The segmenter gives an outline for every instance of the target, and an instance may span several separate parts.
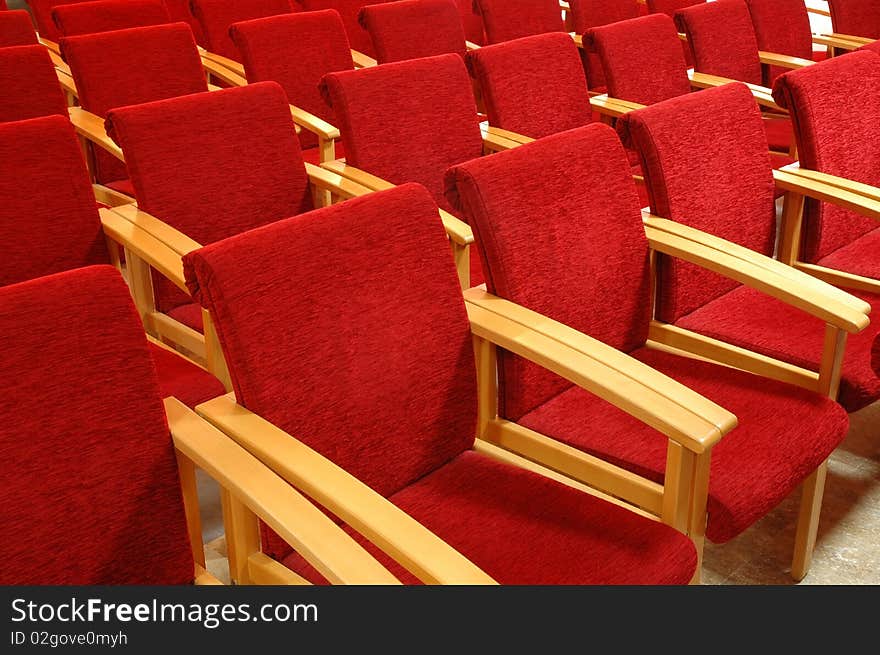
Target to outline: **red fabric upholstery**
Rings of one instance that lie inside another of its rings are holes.
[[[578,34],[583,34],[592,28],[638,17],[640,4],[634,0],[570,0],[571,29]],[[597,89],[605,86],[605,82],[601,62],[595,52],[581,51],[590,89]]]
[[[652,14],[661,13],[673,18],[678,10],[705,2],[705,0],[647,0],[646,4],[648,13]],[[689,44],[681,41],[680,45],[688,67],[694,67],[693,56]]]
[[[694,67],[697,71],[760,85],[762,81],[761,64],[758,55],[758,45],[748,8],[743,0],[718,0],[698,4],[676,12],[675,19],[680,31],[686,33],[693,56]]]
[[[11,10],[0,13],[0,47],[4,48],[9,46],[30,45],[37,44],[37,36],[32,22],[30,16],[27,11],[21,10]]]
[[[860,51],[867,51],[874,52],[880,54],[880,40],[877,40],[865,45],[858,49]]]
[[[170,22],[170,17],[162,0],[97,0],[67,5],[61,5],[52,9],[52,17],[61,35],[69,36],[161,24]]]
[[[0,0],[0,10],[2,10],[4,11],[8,9],[6,4],[5,0]]]
[[[358,22],[358,15],[361,8],[367,5],[379,4],[391,0],[299,0],[304,10],[309,11],[333,9],[339,13],[344,24],[351,47],[356,50],[372,57],[376,55],[369,35]]]
[[[233,2],[226,0],[191,0],[191,11],[200,24],[205,37],[205,49],[236,61],[241,61],[240,53],[230,37],[229,29],[232,24],[242,21],[281,14],[290,14],[292,10],[289,0],[237,0]]]
[[[805,168],[816,170],[880,187],[880,143],[877,138],[877,125],[880,120],[880,58],[872,51],[852,53],[785,74],[777,79],[773,93],[776,102],[790,111],[796,134],[800,163]],[[840,207],[808,201],[805,206],[801,257],[807,262],[816,262],[876,228],[876,221]]]
[[[645,342],[651,309],[647,254],[640,220],[625,221],[623,215],[639,216],[639,203],[625,153],[610,127],[594,124],[580,129],[546,137],[532,144],[526,155],[516,155],[523,147],[454,166],[447,175],[450,199],[470,221],[481,253],[488,291],[515,301],[602,340],[622,350],[629,351]],[[499,353],[500,411],[514,421],[568,388],[570,383],[524,360]],[[602,234],[602,242],[621,246],[613,254],[604,249],[587,250],[581,246],[590,234]],[[559,302],[561,295],[571,300],[567,303]],[[572,167],[572,160],[579,164],[576,173]],[[559,293],[577,288],[577,293]],[[596,305],[584,301],[594,297]],[[530,243],[528,249],[515,246]]]
[[[193,14],[192,15],[190,0],[163,0],[167,11],[172,21],[178,22],[179,21],[185,22],[190,25],[197,43],[203,46],[205,45],[205,36],[200,24]]]
[[[558,31],[565,31],[558,0],[474,0],[474,7],[478,9],[482,17],[487,43],[498,43],[530,35]]]
[[[577,48],[569,35],[562,33],[546,33],[483,47],[468,53],[467,62],[469,69],[481,88],[490,125],[535,138],[585,125],[591,120],[588,91]]]
[[[5,585],[185,584],[192,581],[194,570],[174,452],[155,373],[141,323],[122,277],[111,267],[89,267],[0,288],[0,333],[16,337],[7,341],[0,364],[3,424],[0,428],[0,454],[4,462],[4,482],[0,491],[0,517],[7,532],[0,545],[4,562],[0,582]]]
[[[874,39],[880,39],[880,5],[869,0],[828,0],[829,7],[833,29],[836,33],[856,35]]]
[[[806,59],[812,59],[813,55],[810,20],[803,0],[746,0],[759,49],[765,51],[773,52]],[[776,77],[787,70],[781,67],[771,66],[765,67],[763,82],[764,86],[771,86]]]
[[[681,535],[551,481],[469,451],[475,426],[474,363],[468,323],[434,202],[423,188],[408,184],[246,233],[185,256],[185,271],[193,292],[214,316],[239,401],[278,426],[295,434],[425,524],[502,582],[686,582],[696,566],[691,546]],[[387,244],[378,258],[361,246],[381,240]],[[344,369],[333,364],[339,352],[351,354]],[[284,561],[308,574],[296,555]],[[296,262],[295,266],[266,267],[266,262]],[[406,583],[415,580],[395,567]],[[442,331],[444,339],[425,337]],[[315,309],[318,298],[327,310]]]
[[[657,215],[688,224],[766,255],[772,255],[775,241],[774,183],[760,111],[747,87],[742,84],[730,84],[679,97],[630,113],[617,122],[625,143],[640,154],[652,211]],[[682,261],[662,257],[658,267],[657,317],[670,323],[736,287],[738,283]]]
[[[52,16],[52,9],[57,6],[87,1],[89,0],[26,0],[31,12],[37,31],[41,37],[53,41],[57,41],[61,35],[54,22]]]
[[[390,62],[449,53],[455,53],[465,57],[465,35],[458,8],[453,0],[400,0],[362,7],[359,14],[359,22],[370,35],[377,60],[380,64]]]
[[[0,124],[0,164],[3,168],[0,178],[0,242],[6,244],[0,275],[0,287],[77,267],[108,263],[109,259],[91,187],[74,130],[68,119],[60,116],[46,116],[25,121]]]
[[[880,335],[875,340],[873,345],[872,356],[872,365],[875,372],[878,377],[880,377]]]
[[[142,103],[176,96],[208,91],[201,62],[191,30],[185,24],[175,23],[116,30],[110,32],[64,37],[59,42],[63,56],[70,66],[78,92],[80,106],[102,118],[111,108]],[[125,165],[107,152],[95,148],[96,180],[103,184],[124,179],[128,176]]]
[[[312,209],[310,190],[284,91],[274,82],[260,82],[243,87],[186,96],[115,109],[107,113],[106,125],[111,136],[123,149],[139,206],[202,244],[207,244],[248,229]],[[163,312],[192,300],[164,280],[157,280],[157,303]]]
[[[316,146],[301,151],[304,162],[305,162],[317,165],[321,162],[321,155],[320,148]],[[344,158],[345,154],[344,143],[340,140],[335,140],[335,152],[336,158]],[[301,143],[303,140],[303,132],[299,134]]]
[[[663,14],[657,14],[589,29],[584,36],[584,46],[595,50],[601,61],[609,96],[643,104],[651,104],[670,98],[690,93],[691,88],[687,73],[687,65],[680,46],[676,28],[671,18]]]
[[[354,68],[345,29],[338,13],[330,10],[280,15],[236,23],[230,28],[231,38],[239,50],[247,79],[251,82],[272,81],[279,83],[286,92],[289,102],[335,125],[336,116],[319,91],[320,80],[324,73]],[[317,137],[304,129],[300,134],[300,143],[305,150],[317,146]]]
[[[67,104],[53,65],[46,48],[41,45],[24,45],[0,48],[0,86],[3,90],[3,100],[0,104],[0,122],[15,121],[55,114],[67,117]]]
[[[647,245],[624,150],[606,125],[590,125],[487,158],[468,162],[449,171],[459,198],[474,226],[477,242],[484,249],[487,284],[489,291],[540,312],[631,354],[736,413],[740,423],[713,451],[710,485],[708,537],[719,542],[732,538],[778,503],[823,461],[846,434],[849,419],[841,407],[829,399],[793,386],[767,380],[733,369],[644,348],[651,311]],[[499,368],[500,415],[658,481],[663,478],[668,439],[624,413],[563,380],[547,376],[543,382],[505,353]],[[538,166],[551,171],[537,179],[533,171]],[[553,169],[550,162],[565,162]]]
[[[455,0],[458,7],[465,35],[467,40],[478,45],[483,45],[485,42],[485,37],[482,19],[480,15],[474,6],[473,0]]]
[[[692,545],[686,537],[657,522],[643,520],[629,511],[518,468],[511,467],[474,452],[465,452],[443,467],[391,497],[391,501],[456,548],[501,584],[573,585],[662,584],[687,584],[696,566]],[[407,584],[418,584],[418,579],[355,532],[354,536],[399,579]],[[284,564],[316,584],[327,582],[296,552],[283,560]]]
[[[150,343],[150,351],[157,371],[161,397],[173,396],[191,408],[205,401],[224,394],[225,390],[221,382],[215,377],[182,356],[158,345]]]

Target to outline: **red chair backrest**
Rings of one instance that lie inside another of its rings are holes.
[[[0,48],[0,86],[3,90],[3,100],[0,104],[0,122],[15,121],[54,114],[68,117],[67,104],[55,70],[46,48],[41,45],[24,45]]]
[[[303,9],[307,11],[334,9],[340,14],[347,33],[351,48],[370,56],[375,56],[370,36],[359,23],[358,15],[362,7],[394,0],[300,0]]]
[[[61,35],[57,28],[52,17],[52,9],[57,6],[89,1],[90,0],[26,0],[31,12],[37,31],[41,37],[53,41],[57,41]]]
[[[10,10],[0,13],[0,48],[13,46],[38,44],[37,37],[32,21],[27,11],[21,10]]]
[[[180,21],[185,22],[190,25],[197,42],[200,45],[205,46],[205,38],[204,33],[199,22],[192,13],[190,0],[163,0],[167,11],[172,21]]]
[[[205,46],[207,50],[236,61],[241,61],[240,54],[229,34],[229,28],[233,23],[262,17],[292,13],[292,8],[289,0],[234,0],[191,0],[191,11],[200,24],[205,37]]]
[[[880,4],[871,0],[828,0],[833,30],[838,33],[855,35],[875,39],[880,39]]]
[[[383,63],[456,52],[463,58],[466,52],[465,35],[458,7],[453,0],[400,0],[396,2],[389,2],[365,6],[359,11],[359,22],[370,36],[377,61]]]
[[[60,5],[52,8],[52,17],[60,35],[69,36],[168,23],[171,19],[162,0],[95,0],[68,5]]]
[[[554,31],[565,31],[561,11],[558,0],[474,0],[474,7],[479,9],[483,22],[487,43],[497,43],[531,35]]]
[[[640,4],[635,0],[569,0],[572,30],[577,34],[583,34],[592,28],[638,17],[640,13]],[[583,51],[582,56],[590,88],[595,89],[605,85],[604,75],[600,60],[595,53]]]
[[[813,54],[810,19],[803,0],[746,0],[759,49],[762,50],[810,60]],[[788,69],[772,66],[765,71],[764,84],[771,87],[774,79]]]

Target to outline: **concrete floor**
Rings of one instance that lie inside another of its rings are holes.
[[[880,401],[850,416],[851,427],[847,438],[830,459],[818,537],[810,573],[799,584],[822,585],[880,585]],[[799,502],[795,493],[748,530],[727,544],[719,545],[706,543],[702,583],[712,585],[795,585],[789,574]],[[201,477],[200,498],[203,504],[203,524],[208,569],[225,581],[229,580],[218,493],[212,481]]]

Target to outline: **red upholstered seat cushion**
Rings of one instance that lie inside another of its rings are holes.
[[[793,127],[790,119],[786,118],[765,118],[764,126],[769,148],[779,152],[788,152],[790,148],[794,143],[794,136]]]
[[[328,72],[354,69],[351,52],[343,23],[337,11],[326,10],[279,15],[235,23],[230,28],[231,38],[239,50],[248,82],[275,81],[283,87],[290,103],[305,110],[334,125],[336,121],[334,112],[321,95],[319,88],[321,77]],[[318,138],[304,129],[300,134],[300,144],[304,150],[316,148]]]
[[[311,192],[285,95],[280,86],[272,82],[259,82],[248,86],[185,96],[114,109],[108,112],[106,122],[109,134],[122,147],[139,206],[200,243],[206,244],[279,219],[296,215],[312,208]],[[158,309],[165,311],[193,301],[165,280],[156,279]]]
[[[149,350],[126,284],[115,269],[105,266],[75,270],[0,288],[0,334],[16,336],[5,341],[0,366],[0,410],[5,418],[0,428],[0,454],[4,463],[3,485],[0,489],[0,515],[6,536],[0,541],[1,585],[29,585],[185,584],[192,581],[194,571],[173,447]]]
[[[3,90],[3,99],[0,103],[0,122],[16,121],[55,114],[67,117],[67,104],[53,65],[45,47],[41,45],[23,45],[0,48],[0,86]]]
[[[805,59],[813,58],[812,29],[804,0],[746,0],[759,49]],[[765,67],[763,81],[764,86],[771,86],[776,77],[787,70],[781,67],[771,66]]]
[[[466,51],[464,31],[458,6],[450,0],[401,0],[396,2],[389,2],[364,6],[359,13],[359,22],[370,36],[377,61],[383,63],[449,53],[454,53],[464,57]]]
[[[571,23],[571,29],[577,34],[583,35],[591,28],[634,18],[640,15],[639,7],[643,7],[635,0],[569,0]],[[602,92],[598,90],[606,85],[601,62],[596,52],[579,51],[582,57],[590,89]]]
[[[205,47],[209,51],[237,61],[241,61],[240,54],[229,34],[229,29],[232,24],[237,22],[274,15],[292,13],[292,8],[289,0],[237,0],[233,2],[226,0],[191,0],[191,11],[200,24],[205,37]]]
[[[692,92],[687,73],[687,64],[680,47],[676,28],[671,18],[663,14],[656,14],[593,28],[584,34],[584,46],[595,51],[601,62],[609,96],[647,105]]]
[[[0,47],[5,47],[37,44],[37,36],[32,22],[30,16],[27,11],[21,10],[11,10],[0,13]]]
[[[300,0],[303,9],[309,12],[318,10],[333,9],[339,13],[343,22],[351,47],[355,50],[373,57],[375,53],[369,34],[363,29],[358,20],[358,15],[361,8],[368,5],[372,5],[390,1],[391,0]]]
[[[880,260],[877,256],[880,246],[880,229],[876,229],[857,238],[820,259],[817,263],[828,268],[836,269],[875,279],[880,279]]]
[[[880,186],[880,141],[877,137],[877,125],[880,120],[880,59],[875,52],[859,51],[781,75],[776,81],[772,97],[790,111],[795,129],[801,166],[875,186]],[[820,260],[878,227],[876,220],[833,205],[808,201],[805,207],[801,259],[810,262]]]
[[[718,0],[714,2],[703,2],[675,12],[675,20],[679,30],[687,35],[696,71],[760,85],[762,81],[761,64],[758,55],[758,45],[748,9],[744,0]]]
[[[79,104],[86,110],[102,118],[112,108],[207,91],[205,76],[191,30],[183,22],[115,30],[108,32],[62,37],[59,43],[63,57],[69,64],[78,92]],[[95,148],[96,180],[103,184],[126,179],[128,175],[125,164],[103,150]],[[79,9],[93,3],[85,3],[69,9]]]
[[[832,400],[799,388],[731,369],[653,350],[642,348],[631,353],[636,358],[663,372],[734,413],[739,425],[713,449],[709,485],[707,538],[717,543],[728,541],[768,512],[797,487],[842,441],[848,431],[848,418],[844,409]],[[621,411],[576,388],[571,388],[522,418],[519,423],[587,452],[595,454],[659,482],[663,479],[668,439]]]
[[[389,498],[392,502],[446,541],[502,585],[542,585],[687,584],[697,567],[693,542],[664,524],[643,519],[627,510],[532,473],[500,462],[470,450]],[[405,584],[418,584],[418,579],[359,535],[355,537]],[[315,583],[326,581],[296,552],[285,559],[284,564]]]
[[[482,17],[487,43],[498,43],[530,35],[565,30],[558,0],[474,0],[474,7],[478,9]]]
[[[774,199],[775,189],[761,114],[748,88],[743,84],[735,83],[682,96],[629,113],[617,122],[624,143],[639,151],[653,213],[713,234],[769,256],[774,252],[776,215]],[[661,256],[658,266],[657,318],[665,322],[672,322],[738,286],[737,282],[680,260]]]
[[[866,0],[828,0],[833,30],[838,33],[855,35],[875,39],[880,39],[880,7],[877,3]]]
[[[226,390],[217,378],[181,355],[151,343],[150,351],[157,373],[161,397],[173,396],[188,406],[192,408],[201,403],[224,394]]]
[[[315,146],[302,151],[302,157],[305,162],[317,165],[320,163],[321,154],[319,146]],[[344,142],[340,139],[335,140],[335,154],[337,159],[345,158]],[[303,140],[303,133],[299,134],[301,143]]]
[[[106,185],[110,188],[133,198],[135,198],[135,192],[133,184],[129,178],[115,180],[107,183]]]
[[[52,9],[57,6],[87,1],[88,0],[26,0],[27,5],[30,7],[31,11],[37,31],[42,38],[57,42],[61,35],[52,18]]]
[[[385,496],[394,494],[455,457],[473,444],[476,414],[474,362],[470,331],[453,262],[435,203],[423,188],[410,184],[348,201],[236,236],[184,256],[186,282],[199,302],[211,312],[227,362],[238,402],[299,438]],[[363,245],[382,243],[381,254]],[[340,353],[346,357],[346,366],[338,366]]]
[[[196,40],[199,45],[205,46],[205,36],[203,31],[199,22],[192,13],[190,0],[163,0],[167,11],[172,21],[182,21],[187,23],[192,30]]]
[[[569,36],[563,33],[546,33],[483,47],[468,53],[466,61],[471,72],[481,88],[490,125],[535,138],[585,125],[592,120],[587,86],[577,47]]]
[[[61,35],[69,36],[161,24],[170,22],[170,17],[162,0],[96,0],[92,1],[57,6],[52,9],[52,17]]]

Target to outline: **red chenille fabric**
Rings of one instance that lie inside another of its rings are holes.
[[[878,377],[880,377],[880,335],[875,340],[873,345],[872,354],[872,365],[875,372]]]
[[[139,206],[203,245],[279,219],[296,215],[312,208],[310,189],[285,95],[280,86],[272,82],[260,82],[243,87],[196,94],[114,109],[108,112],[105,122],[110,136],[122,147]],[[156,280],[157,302],[163,312],[193,300],[163,280]]]
[[[3,100],[0,104],[0,122],[16,121],[55,114],[67,117],[67,104],[53,65],[46,48],[41,45],[23,45],[0,48],[0,86],[3,90]]]
[[[334,9],[279,15],[236,23],[230,27],[230,36],[240,52],[248,82],[275,81],[283,87],[290,103],[305,110],[334,125],[337,121],[334,112],[321,95],[319,85],[322,76],[329,72],[354,69],[351,53],[344,26],[338,13]],[[317,136],[303,129],[299,136],[302,149],[311,149],[317,147]]]
[[[534,473],[504,464],[476,452],[464,452],[448,464],[390,497],[391,501],[467,557],[500,584],[569,585],[641,585],[688,584],[696,568],[695,552],[687,537],[658,522],[646,520],[625,509],[557,483]],[[355,532],[354,537],[401,581],[407,584],[419,584],[418,579]],[[284,564],[316,584],[326,584],[326,580],[296,552],[283,560]]]
[[[236,61],[241,61],[240,54],[229,34],[229,29],[232,24],[237,22],[293,12],[289,0],[237,0],[233,2],[226,0],[191,0],[191,11],[200,24],[205,37],[206,50]]]
[[[546,33],[483,47],[468,53],[466,60],[471,73],[481,88],[490,125],[536,138],[585,125],[591,121],[588,90],[577,48],[569,35],[562,33]]]
[[[873,0],[827,0],[834,32],[842,34],[848,34],[875,39],[880,39],[880,4]]]
[[[300,3],[305,11],[311,11],[333,9],[337,11],[341,17],[347,33],[348,39],[353,49],[372,57],[376,55],[369,35],[359,23],[358,16],[362,7],[390,1],[391,0],[300,0]]]
[[[59,42],[64,59],[68,62],[78,91],[79,102],[83,109],[103,118],[111,108],[208,91],[205,76],[191,30],[183,22],[116,30],[110,32],[64,37]],[[107,152],[95,148],[96,180],[103,184],[112,184],[128,177],[125,165]]]
[[[27,11],[21,10],[12,10],[0,12],[0,48],[24,45],[33,45],[38,43],[36,33],[32,22],[30,16]]]
[[[61,5],[52,9],[52,17],[61,35],[69,36],[168,23],[171,19],[162,0],[96,0],[68,5]]]
[[[455,0],[461,19],[466,39],[474,44],[481,45],[485,45],[485,35],[481,16],[474,6],[473,0]]]
[[[6,4],[5,0],[0,0],[0,10],[6,11],[8,9]]]
[[[198,44],[204,46],[205,42],[204,33],[199,22],[192,13],[190,0],[163,0],[164,3],[171,20],[177,22],[179,21],[186,22],[190,27]]]
[[[704,3],[706,0],[647,0],[646,3],[647,10],[649,14],[656,14],[661,13],[673,18],[678,10],[698,4]],[[693,67],[694,64],[693,57],[689,44],[681,41],[680,45],[688,67]]]
[[[10,585],[191,584],[194,571],[174,451],[147,342],[124,280],[114,268],[107,266],[80,269],[0,288],[0,333],[16,335],[6,345],[0,364],[1,412],[6,419],[0,429],[0,454],[4,462],[4,482],[0,491],[0,520],[8,534],[0,543],[0,554],[5,562],[0,583]]]
[[[691,93],[691,87],[687,72],[687,64],[680,46],[676,28],[671,18],[663,14],[656,14],[589,29],[584,36],[584,47],[594,49],[601,62],[609,96],[648,105],[670,98]]]
[[[774,86],[773,96],[777,103],[789,110],[795,130],[801,167],[880,187],[880,141],[877,137],[880,118],[880,55],[869,51],[860,51],[787,73],[778,78]],[[805,206],[801,257],[804,261],[824,264],[823,259],[878,228],[876,220],[830,204],[808,201]],[[861,275],[880,278],[880,262],[872,265],[873,273],[862,269]],[[867,258],[877,261],[877,253],[873,251]],[[844,270],[857,271],[844,266]]]
[[[812,33],[808,12],[803,0],[746,0],[759,49],[809,60],[813,58]],[[765,68],[763,82],[764,86],[771,86],[774,79],[788,69],[775,66]]]
[[[378,64],[449,53],[455,53],[465,57],[465,35],[458,8],[453,0],[402,0],[396,1],[364,6],[359,13],[359,22],[370,36]]]
[[[775,222],[774,185],[769,154],[760,112],[748,88],[743,84],[729,84],[682,96],[629,113],[617,122],[624,144],[639,152],[652,212],[659,216],[682,222],[766,255],[772,255],[775,241]],[[662,256],[658,264],[657,318],[670,323],[738,286],[737,282],[683,261]]]
[[[865,45],[858,49],[860,51],[867,51],[874,52],[880,54],[880,40],[877,40]]]
[[[640,15],[639,9],[641,5],[635,0],[569,0],[571,23],[571,29],[577,34],[583,34],[592,28],[635,18]],[[580,51],[591,90],[605,87],[605,81],[601,62],[596,52]]]
[[[523,147],[471,161],[452,168],[447,175],[450,200],[472,224],[483,262],[488,291],[508,298],[627,352],[645,343],[651,309],[647,251],[640,219],[627,221],[622,216],[639,217],[639,203],[626,155],[611,127],[595,124],[533,142],[525,155],[517,155]],[[571,386],[569,382],[509,353],[499,353],[500,413],[514,421]],[[585,249],[581,244],[601,233],[601,242],[616,248]]]
[[[740,424],[713,449],[709,494],[708,538],[720,542],[730,539],[766,513],[806,478],[845,437],[849,419],[840,405],[821,395],[725,367],[644,348],[651,313],[648,250],[625,152],[608,126],[593,125],[543,139],[492,157],[468,162],[451,170],[460,203],[465,206],[485,255],[486,286],[491,292],[539,312],[632,355],[736,413]],[[499,368],[501,406],[499,414],[581,450],[591,452],[656,481],[663,479],[668,439],[622,411],[559,378],[547,376],[541,381],[505,353]],[[538,165],[546,172],[538,181],[531,173]],[[571,185],[573,175],[581,183]]]
[[[474,0],[474,6],[481,14],[488,43],[498,43],[530,35],[558,31],[565,31],[558,0]]]
[[[57,42],[61,35],[52,18],[52,11],[55,6],[84,2],[88,0],[26,0],[31,12],[37,31],[42,38]]]
[[[705,2],[677,11],[674,17],[679,30],[687,35],[696,71],[759,85],[763,82],[757,41],[749,12],[744,0],[718,0],[714,2]]]

